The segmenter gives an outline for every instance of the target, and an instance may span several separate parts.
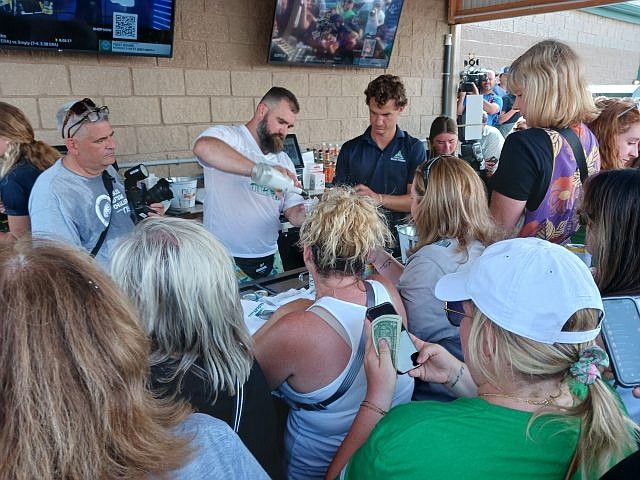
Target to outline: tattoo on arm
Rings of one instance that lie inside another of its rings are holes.
[[[380,266],[380,270],[381,270],[388,268],[391,264],[393,259],[389,258]]]

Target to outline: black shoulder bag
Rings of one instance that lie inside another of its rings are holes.
[[[583,185],[589,175],[584,150],[579,138],[571,128],[565,128],[561,129],[553,129],[556,131],[567,140],[574,154],[575,159],[580,171],[580,176],[581,182]]]
[[[102,180],[105,187],[109,195],[110,203],[111,208],[113,208],[113,183],[114,179],[105,169],[102,174]],[[107,225],[101,234],[96,244],[92,250],[90,254],[93,258],[96,256],[104,242],[109,228],[113,211],[112,211],[108,221]]]

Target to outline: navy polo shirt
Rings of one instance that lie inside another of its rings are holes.
[[[416,167],[426,160],[426,151],[421,141],[397,127],[395,136],[388,146],[382,151],[371,137],[371,126],[363,134],[347,142],[342,146],[337,162],[334,183],[354,186],[358,184],[364,184],[376,193],[396,195],[403,195],[407,193],[407,185],[412,183]]]

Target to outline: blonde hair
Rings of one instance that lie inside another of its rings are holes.
[[[111,269],[112,275],[125,292],[129,293],[137,307],[147,332],[153,339],[154,346],[150,364],[155,365],[171,361],[170,374],[159,381],[170,383],[176,378],[180,381],[197,360],[201,361],[204,371],[200,372],[209,385],[214,399],[218,391],[223,390],[235,396],[237,382],[242,385],[247,381],[253,362],[253,343],[245,324],[232,258],[223,245],[200,224],[194,221],[168,217],[154,217],[139,223],[131,234],[120,242],[112,259]]]
[[[545,40],[534,45],[514,61],[509,72],[509,87],[512,92],[520,92],[527,107],[526,116],[528,127],[553,128],[567,128],[582,122],[588,122],[596,116],[596,109],[582,70],[581,62],[578,56],[567,44],[554,40]]]
[[[25,479],[138,479],[150,473],[161,474],[175,469],[184,463],[188,455],[187,440],[177,437],[170,431],[190,413],[185,407],[155,400],[145,386],[148,375],[148,342],[127,300],[111,280],[85,253],[43,239],[21,239],[14,245],[0,244],[0,303],[3,309],[0,342],[0,402],[2,406],[0,478]]]
[[[595,344],[595,340],[579,344],[545,344],[528,339],[501,328],[476,308],[469,333],[467,362],[472,369],[480,373],[491,384],[501,391],[505,380],[531,385],[541,381],[557,379],[559,383],[573,381],[569,369],[576,362],[584,349]],[[537,412],[532,418],[529,427],[538,419],[551,414],[577,418],[580,422],[580,432],[576,450],[584,478],[595,473],[598,477],[636,448],[634,434],[638,433],[638,428],[625,414],[619,406],[619,401],[602,378],[587,387],[587,397],[581,402],[578,398],[574,407],[554,407]],[[593,309],[578,310],[566,323],[562,331],[584,331],[596,328],[600,318],[600,311]]]
[[[623,99],[619,99],[599,98],[596,103],[600,113],[588,126],[598,140],[601,162],[601,170],[624,168],[624,163],[619,155],[618,140],[617,136],[625,133],[635,124],[640,124],[640,113],[634,100],[629,98]]]
[[[425,169],[434,159],[428,160],[417,167],[414,179],[414,189],[416,194],[421,196],[414,218],[419,241],[411,251],[411,254],[424,246],[443,239],[457,239],[461,251],[465,251],[471,241],[476,240],[487,246],[498,239],[498,231],[490,214],[485,186],[471,166],[465,161],[454,156],[444,155],[433,163],[429,171],[426,188],[423,173]]]
[[[34,131],[31,125],[25,115],[21,110],[14,106],[4,102],[0,102],[0,136],[7,138],[10,141],[8,147],[2,159],[3,161],[0,167],[0,178],[3,177],[24,157],[39,170],[43,171],[53,164],[61,155],[57,150],[43,142],[35,140]]]
[[[358,195],[352,187],[336,187],[326,192],[313,212],[305,221],[300,230],[300,246],[310,246],[313,256],[313,260],[319,274],[324,275],[339,273],[346,275],[359,275],[368,262],[367,258],[370,252],[377,248],[391,244],[393,238],[387,226],[385,217],[369,197]]]

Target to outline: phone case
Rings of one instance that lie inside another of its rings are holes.
[[[610,361],[616,381],[620,386],[628,388],[640,385],[640,312],[637,297],[610,297],[603,299],[605,313],[601,333],[610,357]]]

